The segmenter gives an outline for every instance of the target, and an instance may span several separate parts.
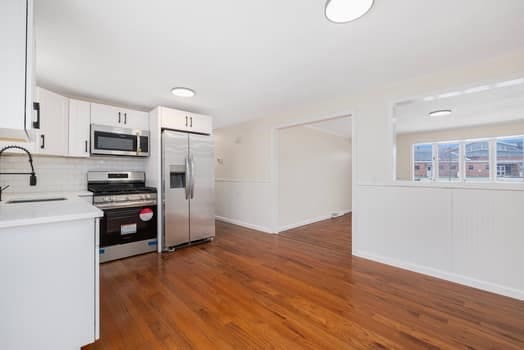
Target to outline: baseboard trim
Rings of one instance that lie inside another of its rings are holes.
[[[268,228],[261,226],[251,224],[238,220],[220,216],[215,216],[216,220],[236,225],[251,229],[265,233],[271,234],[275,234],[276,232]]]
[[[296,228],[304,226],[329,219],[332,218],[331,214],[327,214],[322,216],[310,219],[305,220],[300,222],[288,225],[281,226],[279,229],[279,233],[282,232]],[[349,213],[353,211],[350,210],[342,210],[338,211],[335,211],[341,216]]]
[[[411,271],[427,275],[452,282],[497,294],[524,301],[524,291],[505,286],[500,285],[493,283],[472,278],[465,276],[415,264],[405,262],[395,259],[376,255],[368,252],[360,251],[353,251],[353,255],[359,257],[392,266]]]

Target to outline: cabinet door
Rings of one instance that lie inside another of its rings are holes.
[[[93,124],[109,126],[116,127],[121,127],[123,124],[123,119],[124,115],[121,109],[112,106],[100,104],[91,103],[91,123]]]
[[[190,117],[190,113],[183,111],[173,109],[165,108],[161,108],[161,127],[174,130],[186,131],[190,131],[189,125]]]
[[[189,129],[190,131],[195,132],[207,134],[212,134],[212,118],[208,116],[192,113],[190,114]]]
[[[32,86],[33,82],[32,65],[33,59],[32,55],[33,45],[32,1],[8,0],[1,0],[0,5],[0,43],[2,50],[0,57],[0,104],[2,108],[0,115],[0,138],[23,141],[27,139],[26,130],[30,130],[32,119]]]
[[[89,157],[90,121],[90,103],[78,100],[70,99],[69,102],[69,156],[80,157]]]
[[[121,126],[125,128],[144,130],[149,130],[149,114],[146,112],[139,111],[126,109],[122,109],[123,117]]]
[[[65,156],[68,152],[69,108],[69,100],[65,97],[44,89],[38,88],[37,93],[40,106],[40,128],[37,134],[35,152],[39,154]]]

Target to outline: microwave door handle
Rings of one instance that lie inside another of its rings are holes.
[[[141,151],[140,144],[140,135],[141,134],[137,133],[136,138],[136,152],[137,156],[140,155]]]

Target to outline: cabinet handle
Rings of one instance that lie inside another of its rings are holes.
[[[36,121],[33,121],[33,128],[36,129],[40,129],[40,103],[36,102],[34,102],[33,105],[33,110],[35,110],[37,115]]]
[[[192,117],[190,117],[190,127],[192,127]]]
[[[88,151],[88,142],[89,141],[85,140],[85,153],[89,152]]]
[[[118,112],[118,123],[121,123],[121,112]]]
[[[185,125],[187,128],[188,124],[188,116],[185,116],[185,121],[186,121]]]
[[[127,113],[124,113],[124,124],[127,124]]]
[[[41,134],[43,135],[40,135],[41,139],[41,144],[40,148],[43,149],[45,148],[45,135]]]

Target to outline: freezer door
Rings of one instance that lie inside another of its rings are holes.
[[[190,235],[192,241],[213,237],[215,236],[215,218],[214,203],[215,201],[214,188],[215,181],[214,176],[214,144],[212,136],[204,135],[190,134],[189,138],[190,152],[190,170],[192,177],[190,195]]]
[[[162,132],[162,180],[163,202],[164,225],[163,230],[163,247],[167,248],[177,245],[189,242],[189,207],[190,185],[190,171],[188,150],[189,142],[188,134],[169,131]]]

